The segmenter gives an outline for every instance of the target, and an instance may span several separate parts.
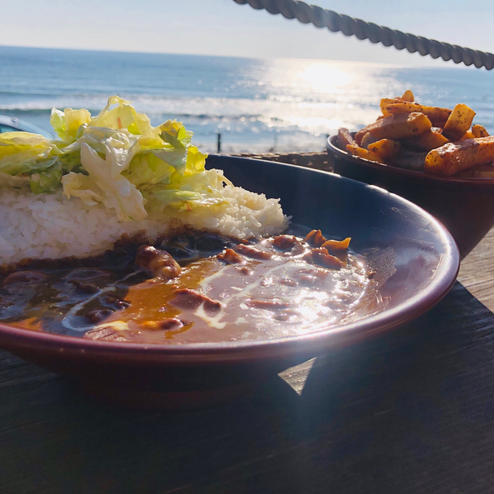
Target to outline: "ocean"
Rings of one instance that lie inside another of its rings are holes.
[[[325,60],[279,59],[274,60],[188,55],[131,53],[11,47],[0,46],[0,113],[16,117],[50,131],[49,118],[51,107],[85,107],[95,114],[103,107],[109,95],[117,94],[131,101],[139,111],[147,112],[154,124],[170,119],[180,120],[195,134],[194,141],[206,152],[216,152],[217,134],[221,134],[222,152],[288,152],[319,151],[324,149],[326,136],[343,126],[355,130],[377,118],[379,98],[397,96],[407,89],[412,89],[418,101],[424,104],[452,107],[457,103],[466,103],[477,112],[475,120],[494,134],[494,72],[458,67],[438,61],[437,67],[411,68],[376,64]]]

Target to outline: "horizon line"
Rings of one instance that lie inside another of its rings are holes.
[[[41,50],[53,50],[83,52],[108,53],[154,55],[189,56],[227,58],[235,58],[249,60],[313,60],[330,62],[351,63],[356,63],[366,65],[374,65],[397,68],[430,68],[433,66],[427,63],[408,66],[402,63],[382,62],[377,62],[361,60],[354,60],[330,58],[296,57],[270,57],[237,55],[215,54],[203,53],[181,52],[169,52],[151,51],[129,50],[103,49],[48,46],[18,45],[10,45],[0,43],[0,48],[28,49]],[[439,68],[470,68],[460,64],[454,64],[447,67],[436,67]]]

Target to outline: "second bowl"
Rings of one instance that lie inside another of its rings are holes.
[[[399,168],[357,157],[338,147],[336,134],[328,139],[328,153],[334,158],[334,171],[340,175],[370,184],[377,185],[408,199],[432,214],[444,224],[451,233],[457,243],[462,259],[470,252],[491,228],[494,223],[494,178],[439,177],[427,174],[423,172]]]

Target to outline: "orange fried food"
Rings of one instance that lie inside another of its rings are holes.
[[[355,138],[356,142],[360,143],[365,133],[369,132],[375,139],[400,139],[415,136],[424,133],[432,127],[431,121],[425,114],[416,112],[410,113],[400,113],[385,117],[374,122],[356,133]]]
[[[485,137],[489,136],[489,134],[485,128],[482,125],[476,124],[472,126],[471,131],[474,137]]]
[[[383,159],[375,153],[369,150],[357,145],[347,145],[346,150],[353,155],[357,156],[361,158],[373,161],[384,163]]]
[[[451,110],[445,108],[422,105],[417,103],[394,99],[383,98],[380,104],[381,110],[384,116],[389,116],[395,114],[415,112],[419,112],[425,114],[430,120],[433,126],[437,127],[441,127],[445,124],[451,113]]]
[[[402,100],[410,102],[414,102],[415,98],[413,92],[410,90],[406,90],[401,97]]]
[[[445,176],[450,176],[474,166],[492,162],[494,159],[494,136],[484,137],[464,140],[456,143],[448,143],[438,148],[431,150],[427,155],[425,159],[425,170],[430,173]]]
[[[407,140],[406,139],[406,144],[411,147],[414,148],[428,151],[435,148],[439,147],[449,142],[447,138],[442,134],[442,129],[433,126],[430,130],[420,135]]]
[[[385,162],[392,159],[397,156],[400,151],[401,147],[400,142],[390,139],[382,139],[368,145],[368,150],[373,152],[376,154]]]
[[[350,132],[347,128],[340,128],[338,132],[337,140],[338,144],[341,148],[345,149],[347,144],[351,144],[352,145],[356,144],[356,143]]]
[[[443,134],[451,140],[454,141],[461,138],[471,126],[475,113],[471,108],[464,104],[457,104],[454,108],[444,126],[443,130]]]

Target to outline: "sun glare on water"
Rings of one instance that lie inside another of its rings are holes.
[[[337,91],[351,84],[355,79],[355,73],[350,72],[340,65],[333,64],[329,64],[325,62],[316,62],[311,63],[295,74],[297,79],[315,93],[324,93],[330,91]]]
[[[360,124],[375,119],[377,95],[383,92],[383,87],[389,86],[391,80],[381,77],[381,67],[373,64],[360,64],[345,62],[314,60],[277,60],[270,63],[263,77],[263,87],[272,88],[268,98],[268,106],[264,113],[265,123],[272,128],[301,128],[316,135],[331,133],[340,127],[356,128]],[[352,103],[359,100],[358,107]]]

